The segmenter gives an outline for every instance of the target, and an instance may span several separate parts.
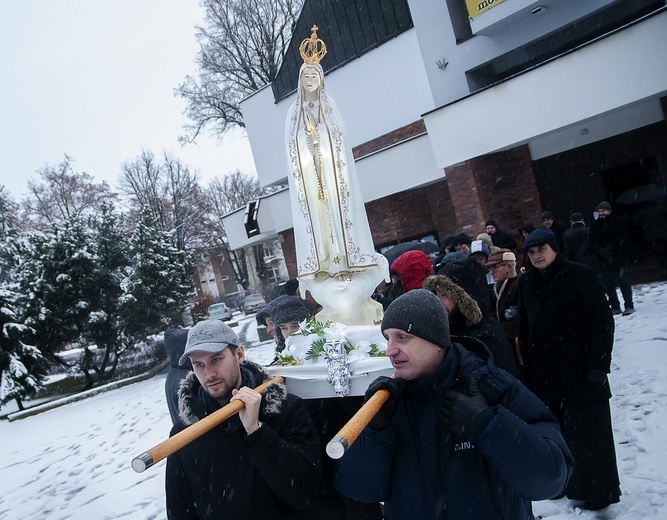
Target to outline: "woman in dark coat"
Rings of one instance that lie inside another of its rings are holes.
[[[586,501],[589,509],[598,509],[619,501],[620,492],[609,403],[611,393],[607,377],[610,369],[614,335],[614,320],[597,276],[589,267],[563,259],[553,234],[540,228],[529,235],[523,247],[537,255],[545,245],[551,249],[551,263],[543,262],[539,270],[530,263],[526,273],[519,281],[519,315],[522,352],[530,376],[529,387],[549,408],[561,424],[563,435],[575,458],[575,470],[567,489],[567,498]]]

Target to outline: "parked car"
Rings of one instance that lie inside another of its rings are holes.
[[[253,294],[247,295],[244,301],[243,309],[246,314],[251,313],[255,313],[262,309],[267,304],[261,294]]]
[[[232,319],[232,310],[224,303],[217,303],[209,306],[207,310],[208,314],[208,319],[218,319],[224,321],[228,321]]]

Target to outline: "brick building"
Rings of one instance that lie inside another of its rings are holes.
[[[541,225],[540,212],[549,209],[564,223],[572,212],[581,211],[590,225],[595,205],[605,198],[632,223],[634,206],[614,202],[625,190],[645,184],[667,185],[667,53],[667,8],[664,1],[638,0],[553,1],[507,0],[483,5],[469,0],[366,0],[348,1],[306,0],[288,52],[275,82],[247,98],[241,105],[261,185],[286,184],[287,163],[283,141],[286,112],[293,102],[300,60],[298,46],[315,24],[330,53],[322,60],[327,90],[335,100],[344,119],[354,155],[374,242],[379,251],[383,246],[420,237],[440,239],[461,231],[474,235],[483,231],[485,220],[492,218],[518,238],[518,228],[526,224]],[[288,193],[284,190],[262,199],[256,219],[260,232],[249,238],[244,225],[244,210],[227,215],[225,225],[232,249],[278,236],[291,277],[295,275],[295,254]],[[639,255],[647,247],[633,229]]]

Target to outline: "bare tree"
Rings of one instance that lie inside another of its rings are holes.
[[[221,179],[217,177],[211,180],[206,191],[209,203],[214,213],[220,218],[226,214],[242,207],[249,202],[261,196],[264,192],[260,187],[257,179],[237,169],[237,170],[225,176]]]
[[[196,59],[199,69],[198,77],[188,76],[175,91],[189,102],[185,113],[193,123],[185,126],[186,136],[181,137],[181,141],[192,142],[207,126],[219,137],[235,126],[245,127],[239,105],[243,98],[274,80],[290,41],[292,31],[303,4],[303,0],[201,0],[206,13],[204,26],[198,26],[196,35],[201,47]]]
[[[209,182],[206,193],[211,209],[212,225],[217,226],[221,236],[225,236],[225,231],[222,222],[222,216],[242,207],[252,200],[256,199],[265,193],[260,187],[257,179],[236,169],[236,171],[221,178],[215,178]],[[229,250],[225,244],[224,246],[230,259],[238,283],[244,287],[248,288],[248,281],[247,248],[243,248],[240,252]],[[252,246],[255,257],[259,255],[262,245]],[[263,261],[256,265],[262,265],[262,271],[260,277],[264,274]]]
[[[0,240],[4,241],[10,231],[16,228],[16,216],[18,207],[17,205],[7,191],[4,185],[0,185]]]
[[[207,198],[198,182],[198,173],[191,170],[178,159],[165,152],[161,162],[158,162],[152,152],[144,150],[134,161],[126,161],[122,166],[121,191],[130,200],[130,218],[135,221],[142,208],[149,208],[151,214],[160,230],[168,232],[172,236],[173,244],[179,251],[202,245],[211,231],[207,224],[206,215],[209,210]]]
[[[65,155],[63,161],[56,166],[48,165],[37,171],[42,181],[30,180],[28,184],[29,194],[22,204],[22,219],[25,225],[38,229],[43,229],[46,225],[88,216],[99,213],[106,202],[113,202],[118,195],[112,193],[108,185],[105,181],[95,185],[92,176],[84,172],[74,172],[71,165],[73,161],[69,156]]]

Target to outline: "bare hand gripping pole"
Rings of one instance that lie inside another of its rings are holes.
[[[177,451],[187,444],[191,442],[240,411],[245,406],[242,401],[238,400],[232,402],[206,417],[138,456],[133,459],[131,464],[133,469],[139,473],[144,471],[158,462]],[[262,395],[268,386],[275,383],[284,383],[285,379],[280,376],[276,376],[253,389]]]
[[[326,446],[326,453],[333,459],[340,459],[358,437],[364,429],[389,398],[390,392],[386,390],[382,389],[376,392],[359,410],[341,429]]]

